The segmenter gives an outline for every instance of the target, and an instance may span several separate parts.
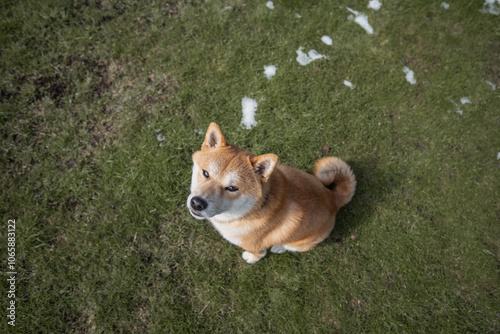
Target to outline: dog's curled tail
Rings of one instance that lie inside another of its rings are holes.
[[[313,173],[325,186],[331,190],[336,206],[339,208],[347,204],[352,198],[355,192],[356,184],[355,176],[349,165],[341,159],[334,157],[327,157],[318,160],[315,165]]]

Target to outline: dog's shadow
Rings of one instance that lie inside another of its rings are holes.
[[[356,177],[357,182],[356,191],[351,201],[339,211],[336,217],[336,223],[331,235],[322,243],[326,244],[341,243],[351,238],[358,238],[354,234],[356,227],[364,223],[367,219],[373,215],[377,207],[383,203],[394,188],[400,184],[404,176],[397,174],[387,172],[378,168],[378,161],[374,160],[368,161],[347,161],[351,167]]]

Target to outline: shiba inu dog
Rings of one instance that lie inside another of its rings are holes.
[[[257,156],[234,145],[228,144],[218,124],[211,123],[208,129],[200,151],[195,152],[192,157],[194,163],[192,175],[191,192],[187,200],[187,205],[193,218],[209,220],[222,236],[230,242],[244,249],[243,259],[250,263],[255,263],[265,256],[269,247],[271,252],[280,254],[286,251],[308,251],[328,237],[334,227],[336,214],[340,208],[349,202],[354,195],[356,184],[355,176],[348,164],[338,158],[330,157],[323,158],[317,161],[312,175],[278,163],[278,157],[272,153]]]

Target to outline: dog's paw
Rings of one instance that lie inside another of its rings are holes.
[[[261,259],[261,258],[265,256],[265,252],[262,256],[257,256],[249,252],[245,251],[244,251],[242,255],[243,259],[248,263],[251,264],[255,263]]]
[[[270,252],[277,254],[281,254],[286,252],[287,250],[284,246],[284,245],[279,244],[271,247]]]

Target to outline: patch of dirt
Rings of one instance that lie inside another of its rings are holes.
[[[69,88],[69,84],[63,77],[55,75],[53,76],[36,75],[34,76],[24,77],[20,80],[28,83],[32,82],[35,86],[35,89],[33,94],[33,98],[36,103],[42,100],[47,97],[54,101],[58,105],[62,97],[66,95]]]
[[[360,298],[354,298],[350,301],[349,308],[352,312],[360,312],[364,310],[367,306],[367,302],[364,300]]]
[[[95,148],[99,146],[104,146],[107,144],[113,144],[112,139],[115,134],[115,130],[112,119],[104,119],[100,121],[92,120],[85,124],[84,126],[89,135],[89,142],[90,147]]]

